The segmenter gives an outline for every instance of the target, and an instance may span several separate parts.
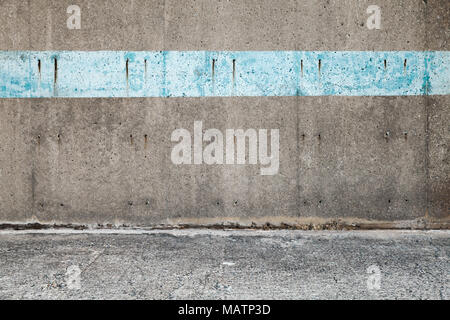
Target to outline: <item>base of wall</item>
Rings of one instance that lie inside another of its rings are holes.
[[[267,230],[371,230],[379,229],[384,230],[392,229],[403,230],[450,230],[450,218],[438,219],[427,218],[427,217],[411,220],[385,221],[369,220],[354,218],[332,219],[312,218],[276,217],[264,217],[249,219],[233,217],[226,218],[189,218],[169,219],[163,222],[157,224],[143,225],[128,225],[123,223],[105,224],[71,224],[56,222],[39,222],[35,221],[25,222],[0,222],[0,230],[40,230],[61,229],[84,230],[132,230],[136,229],[145,230],[151,230],[158,229],[162,230],[173,229],[196,229],[200,228],[213,229],[244,229]]]

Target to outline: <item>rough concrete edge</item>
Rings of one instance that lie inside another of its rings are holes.
[[[28,222],[0,222],[0,230],[38,230],[59,229],[82,230],[131,230],[135,229],[142,230],[160,230],[183,229],[233,229],[237,230],[241,229],[260,230],[450,230],[450,216],[442,219],[420,218],[412,220],[388,221],[367,220],[356,218],[347,218],[329,219],[313,217],[296,218],[292,217],[275,217],[241,218],[230,217],[228,218],[188,218],[168,219],[162,223],[143,225],[138,224],[134,225],[118,222],[111,224],[59,223],[57,222],[45,223],[36,221]]]

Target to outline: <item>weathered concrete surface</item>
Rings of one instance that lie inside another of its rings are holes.
[[[450,214],[450,128],[450,100],[449,96],[441,96],[427,99],[427,105],[429,124],[429,173],[429,202],[430,214],[435,217],[448,217]]]
[[[2,220],[8,222],[38,221],[42,223],[123,224],[144,225],[182,223],[184,218],[202,224],[202,218],[217,218],[227,222],[230,218],[257,219],[292,222],[291,218],[306,218],[313,217],[329,219],[348,218],[384,221],[412,220],[429,216],[446,219],[448,198],[442,188],[448,185],[448,163],[445,159],[446,137],[436,136],[446,120],[432,125],[433,134],[431,165],[433,209],[427,213],[427,182],[426,97],[298,97],[268,98],[149,99],[60,99],[0,100],[1,133],[5,142],[2,146],[2,180],[1,189]],[[280,128],[280,169],[276,176],[260,176],[258,165],[174,165],[169,157],[174,143],[170,141],[171,132],[177,128],[186,128],[192,132],[194,120],[203,120],[204,128],[216,128],[224,132],[226,128]],[[434,100],[445,104],[447,97]]]
[[[412,0],[402,1],[376,0],[382,11],[382,29],[374,31],[366,27],[367,7],[374,3],[368,0],[284,0],[280,1],[264,0],[229,1],[191,0],[182,1],[172,0],[133,0],[121,1],[107,0],[101,1],[83,0],[75,1],[82,11],[82,30],[69,30],[65,27],[67,18],[66,9],[74,1],[32,0],[2,0],[1,5],[0,20],[2,24],[0,31],[0,50],[7,50],[426,50],[448,50],[450,46],[448,39],[449,21],[449,5],[447,0]]]
[[[228,221],[266,222],[298,224],[323,223],[345,218],[348,223],[386,223],[388,227],[425,227],[424,222],[437,219],[443,223],[449,220],[450,165],[448,160],[450,97],[437,97],[366,97],[154,99],[68,99],[0,100],[0,222],[22,222],[143,225],[183,223],[201,224]],[[82,30],[66,29],[66,8],[72,1],[35,0],[31,1],[3,0],[0,4],[0,49],[9,50],[448,50],[449,2],[445,0],[377,1],[382,10],[382,30],[368,30],[365,25],[367,1],[78,1],[82,11]],[[257,166],[174,166],[170,160],[170,133],[177,128],[192,129],[194,120],[203,120],[206,128],[280,128],[280,174],[273,176],[260,177]]]
[[[1,111],[0,122],[0,211],[0,216],[3,221],[11,220],[20,221],[26,221],[32,211],[33,195],[33,176],[32,171],[33,155],[30,149],[30,142],[31,133],[30,118],[26,116],[30,111],[31,101],[5,100],[0,99],[0,107]]]
[[[146,232],[138,231],[134,234],[32,234],[13,232],[0,232],[0,299],[356,299],[450,299],[449,259],[450,237],[449,231],[366,231],[362,232],[240,231],[192,231]],[[367,284],[370,275],[366,269],[375,265],[380,269],[380,287],[372,289]],[[81,272],[79,289],[67,282],[76,276],[68,272],[76,265]]]

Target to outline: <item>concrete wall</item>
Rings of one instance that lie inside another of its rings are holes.
[[[21,222],[143,225],[188,223],[197,224],[233,221],[245,224],[256,223],[320,224],[339,219],[347,223],[400,227],[448,226],[450,202],[449,126],[450,120],[449,95],[441,96],[355,97],[256,97],[196,98],[0,99],[0,222],[11,223]],[[374,50],[449,50],[449,4],[447,0],[369,1],[192,1],[93,1],[7,0],[0,2],[0,50]],[[280,128],[280,172],[273,176],[261,176],[257,165],[195,165],[175,166],[170,159],[172,131],[178,128],[192,129],[195,120],[203,120],[204,128]],[[71,4],[80,5],[82,12],[82,30],[66,29],[66,7]],[[368,30],[366,9],[369,4],[376,4],[382,8],[382,30]]]

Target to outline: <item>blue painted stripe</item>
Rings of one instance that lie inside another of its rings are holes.
[[[0,98],[58,97],[196,97],[219,96],[317,96],[328,95],[351,96],[414,95],[450,95],[450,51],[420,52],[416,51],[382,52],[356,51],[236,51],[164,51],[154,52],[96,51],[0,51]]]

